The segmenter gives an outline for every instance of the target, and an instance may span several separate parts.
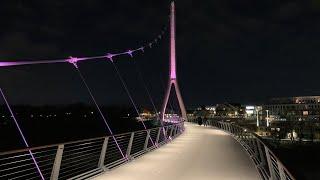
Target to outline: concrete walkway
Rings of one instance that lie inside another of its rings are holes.
[[[261,179],[259,174],[250,158],[240,144],[229,135],[223,131],[215,129],[202,127],[191,124],[186,124],[186,132],[170,143],[141,157],[136,159],[131,162],[113,170],[105,173],[95,178],[97,180],[211,180],[215,179],[220,180],[246,180]]]

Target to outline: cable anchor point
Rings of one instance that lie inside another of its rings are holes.
[[[144,48],[146,48],[142,46],[142,47],[139,48],[139,50],[141,50],[144,54]]]
[[[133,52],[135,51],[129,50],[126,52],[132,59],[133,57]]]
[[[69,56],[69,59],[65,60],[68,62],[74,65],[76,69],[77,68],[78,70],[78,66],[77,63],[79,60],[79,58],[75,57]]]
[[[109,60],[109,61],[113,62],[113,59],[114,55],[110,53],[109,52],[106,56]]]

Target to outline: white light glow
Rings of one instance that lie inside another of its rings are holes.
[[[220,130],[210,128],[206,128],[202,126],[193,125],[186,123],[186,131],[171,142],[126,164],[105,173],[95,178],[97,180],[113,179],[122,180],[139,180],[143,179],[162,180],[176,179],[191,180],[234,179],[260,179],[259,174],[250,158],[239,143],[232,137],[226,133]]]

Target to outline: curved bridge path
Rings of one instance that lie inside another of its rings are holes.
[[[250,158],[240,144],[232,137],[228,134],[220,130],[209,127],[205,127],[192,124],[186,123],[186,131],[170,143],[140,157],[126,164],[93,178],[99,180],[181,180],[211,180],[215,179],[220,180],[250,180],[261,179],[259,174]]]

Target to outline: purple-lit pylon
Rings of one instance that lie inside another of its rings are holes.
[[[164,121],[166,107],[168,103],[169,98],[172,86],[174,86],[178,100],[180,109],[181,111],[182,117],[185,121],[187,119],[186,112],[183,100],[180,91],[178,84],[176,73],[176,59],[175,40],[175,6],[174,2],[171,3],[170,14],[170,69],[168,85],[166,92],[165,97],[163,104],[161,113],[162,121]]]

